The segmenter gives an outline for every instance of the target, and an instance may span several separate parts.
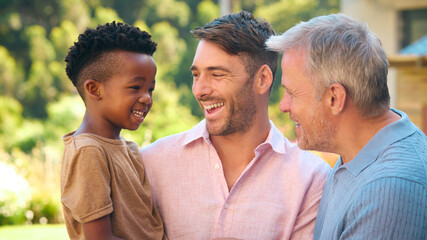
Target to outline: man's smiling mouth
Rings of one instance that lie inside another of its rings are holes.
[[[224,105],[224,103],[222,102],[213,104],[208,105],[204,105],[203,103],[203,105],[206,110],[210,110]]]

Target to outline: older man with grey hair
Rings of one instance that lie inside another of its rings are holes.
[[[427,150],[426,135],[411,122],[405,113],[390,108],[390,98],[387,86],[388,61],[379,39],[364,23],[342,14],[334,14],[314,18],[309,21],[298,24],[281,35],[270,37],[266,44],[269,49],[283,53],[282,64],[282,82],[285,92],[280,104],[281,111],[288,112],[292,120],[296,122],[297,143],[302,149],[323,151],[336,153],[340,156],[326,185],[319,208],[315,226],[314,239],[426,239],[427,219]]]

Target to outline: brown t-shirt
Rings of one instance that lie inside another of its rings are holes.
[[[81,134],[77,136],[72,136],[74,131],[63,136],[63,141],[65,145],[61,173],[61,198],[66,226],[70,239],[84,239],[82,225],[83,224],[111,214],[111,220],[113,235],[129,240],[150,239],[166,239],[161,218],[153,203],[150,185],[145,174],[144,168],[137,144],[131,141],[110,139],[92,134]]]

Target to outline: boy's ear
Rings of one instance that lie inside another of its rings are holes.
[[[273,74],[269,66],[265,64],[264,65],[263,64],[255,75],[255,87],[258,93],[262,95],[266,93],[269,93],[270,88],[273,82]]]
[[[346,102],[347,94],[346,90],[343,85],[342,85],[338,83],[333,83],[327,90],[325,96],[327,106],[331,109],[331,113],[335,115],[337,115],[341,113],[344,109]]]
[[[86,93],[85,95],[88,97],[89,97],[98,101],[102,99],[101,92],[101,86],[102,84],[98,81],[91,79],[86,79],[84,83],[84,89]]]

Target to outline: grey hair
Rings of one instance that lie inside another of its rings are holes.
[[[307,22],[301,22],[279,36],[272,36],[267,40],[266,45],[269,50],[285,53],[290,50],[300,50],[306,58],[306,65],[304,71],[311,80],[315,89],[315,99],[320,100],[327,88],[334,83],[338,83],[344,86],[348,95],[363,117],[374,117],[379,115],[390,108],[390,97],[387,86],[388,60],[380,40],[373,32],[369,30],[366,24],[343,14],[333,14],[324,16],[315,17]]]

